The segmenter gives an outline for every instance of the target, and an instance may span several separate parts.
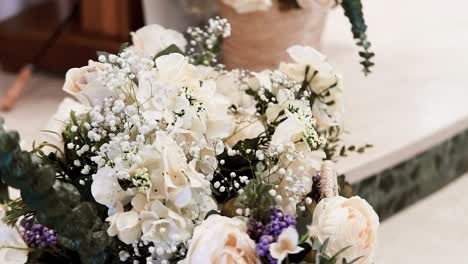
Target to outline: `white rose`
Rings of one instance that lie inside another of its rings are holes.
[[[19,264],[26,263],[28,259],[28,253],[29,255],[28,247],[24,241],[21,237],[17,229],[10,227],[3,223],[2,219],[5,213],[4,209],[0,205],[0,263],[5,264]]]
[[[157,72],[156,80],[160,81],[166,85],[186,86],[190,88],[199,87],[200,85],[199,74],[197,68],[193,65],[188,63],[188,58],[178,53],[171,53],[171,54],[162,56],[156,59],[155,61]]]
[[[156,24],[151,24],[153,25],[148,25],[141,28],[136,31],[131,33],[132,40],[133,44],[133,48],[141,52],[143,56],[152,57],[156,55],[173,44],[183,51],[184,51],[187,44],[186,40],[182,34],[176,31],[168,29]]]
[[[246,225],[242,220],[235,218],[230,218],[218,215],[212,215],[198,226],[195,228],[185,261],[186,264],[192,263],[233,264],[250,264],[261,263],[256,254],[255,243],[248,235]]]
[[[99,81],[99,76],[105,66],[101,63],[90,60],[87,66],[84,66],[80,68],[73,68],[67,71],[65,83],[63,87],[64,91],[72,95],[79,101],[83,104],[90,106],[94,105],[99,104],[107,97],[113,95],[113,91],[110,90],[104,85]]]
[[[356,263],[361,264],[369,264],[374,262],[375,250],[377,238],[377,233],[379,225],[379,218],[371,206],[363,199],[357,196],[348,199],[346,198],[337,196],[337,197],[326,198],[320,201],[314,212],[312,225],[308,227],[310,237],[318,239],[323,243],[326,239],[330,239],[327,247],[326,254],[330,256],[342,249],[351,245],[351,247],[339,255],[338,263],[342,263],[342,258],[346,258],[349,261],[359,257],[363,257]]]
[[[272,0],[222,0],[225,4],[235,9],[240,14],[253,12],[260,11],[265,11],[269,9],[272,5]]]

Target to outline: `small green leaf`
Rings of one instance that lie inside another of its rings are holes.
[[[178,53],[184,55],[184,54],[180,48],[174,44],[171,45],[165,49],[159,52],[154,58],[155,59],[165,55],[168,55],[174,53]]]
[[[320,247],[320,252],[325,252],[329,242],[329,238],[328,237]]]
[[[337,252],[331,257],[330,258],[331,261],[336,261],[336,260],[339,256],[341,254],[345,251],[349,249],[350,248],[352,247],[350,246],[346,246],[348,247],[343,248]]]
[[[363,67],[363,71],[366,75],[371,72],[370,69],[374,64],[369,60],[375,56],[375,53],[368,51],[372,44],[367,40],[366,29],[367,31],[367,26],[365,22],[364,15],[362,9],[362,5],[361,0],[344,0],[340,3],[344,10],[345,15],[349,20],[351,24],[351,29],[353,36],[353,38],[357,40],[356,45],[361,47],[364,49],[359,52],[359,56],[365,60],[360,63]]]
[[[365,152],[366,148],[364,147],[360,147],[357,151],[358,153],[362,153],[361,154]]]
[[[343,146],[340,151],[340,156],[346,157],[347,156],[346,153],[346,148],[347,147]]]
[[[357,258],[356,258],[350,262],[347,262],[347,261],[344,257],[342,263],[345,264],[351,264],[355,263],[362,258],[364,257],[362,256]]]
[[[125,42],[121,44],[119,49],[119,53],[123,52],[126,48],[128,48],[130,44],[128,43],[130,42]]]

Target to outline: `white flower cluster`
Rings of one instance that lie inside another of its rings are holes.
[[[191,39],[188,46],[187,54],[190,58],[190,63],[196,63],[209,66],[210,65],[218,65],[218,60],[216,52],[219,48],[222,39],[231,36],[231,27],[227,20],[228,19],[217,17],[208,20],[208,25],[204,29],[197,27],[192,27],[188,28],[187,33]]]
[[[211,190],[219,193],[242,192],[242,188],[252,179],[233,170],[222,171],[228,161],[217,157],[226,152],[228,157],[239,156],[250,162],[254,160],[261,161],[263,167],[256,168],[258,178],[275,186],[270,193],[285,211],[294,214],[297,206],[304,203],[304,198],[312,189],[312,178],[320,169],[325,154],[321,147],[327,142],[321,133],[322,129],[339,124],[341,109],[341,80],[324,60],[323,56],[311,48],[295,46],[288,50],[294,62],[281,64],[277,70],[254,73],[221,70],[206,66],[195,66],[183,54],[173,53],[152,59],[159,51],[172,44],[185,46],[176,33],[152,25],[134,33],[134,46],[127,48],[118,55],[101,56],[98,62],[90,62],[88,66],[69,71],[64,89],[79,100],[80,118],[84,119],[89,145],[78,146],[71,143],[67,147],[79,156],[92,152],[92,165],[83,166],[82,174],[92,174],[91,192],[95,200],[108,208],[109,235],[116,236],[126,244],[150,243],[154,244],[152,258],[160,260],[169,259],[181,243],[185,245],[192,236],[194,228],[201,223],[208,211],[219,209]],[[257,149],[247,148],[241,151],[235,145],[247,139],[264,139],[262,147]],[[227,27],[223,19],[210,22],[211,33],[225,31]],[[128,259],[128,252],[121,252],[121,259]],[[77,160],[75,166],[83,165]]]

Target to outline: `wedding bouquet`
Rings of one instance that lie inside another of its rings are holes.
[[[67,73],[64,89],[78,100],[64,99],[49,127],[49,139],[27,151],[21,150],[18,134],[0,126],[0,175],[4,183],[20,191],[21,197],[11,201],[1,208],[0,263],[298,263],[373,263],[379,219],[371,206],[358,196],[344,198],[337,193],[350,189],[337,177],[332,160],[353,150],[361,152],[367,147],[340,147],[339,136],[342,124],[342,79],[325,60],[323,55],[309,47],[293,46],[288,50],[293,62],[280,64],[278,69],[254,73],[237,70],[229,71],[217,64],[216,54],[221,40],[229,35],[229,24],[224,19],[215,19],[204,29],[190,28],[187,41],[182,34],[152,24],[132,33],[133,45],[124,45],[119,55],[100,53],[98,59],[81,68],[72,69]]]
[[[328,9],[340,5],[343,9],[346,16],[349,20],[351,24],[351,30],[353,37],[356,41],[357,46],[362,48],[358,55],[363,59],[360,63],[363,67],[363,70],[366,75],[370,73],[370,68],[375,64],[370,60],[376,55],[370,51],[371,44],[367,38],[367,27],[362,10],[362,5],[361,0],[219,0],[223,3],[235,9],[240,14],[244,14],[259,11],[266,11],[273,7],[272,6],[274,1],[278,1],[281,10],[288,11],[286,10],[301,9]],[[280,25],[283,21],[277,21]],[[313,18],[309,18],[311,21]]]

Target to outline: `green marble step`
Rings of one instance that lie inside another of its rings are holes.
[[[455,179],[468,171],[468,129],[457,135],[427,150],[426,151],[381,172],[373,175],[359,182],[353,184],[354,193],[366,199],[375,209],[379,215],[382,221],[421,199],[440,189]]]
[[[450,182],[468,171],[468,130],[467,130],[437,145],[418,155],[395,166],[373,175],[359,182],[353,184],[354,193],[366,199],[375,209],[379,215],[381,220],[385,219],[438,190]],[[0,204],[7,198],[7,188],[0,180]]]

